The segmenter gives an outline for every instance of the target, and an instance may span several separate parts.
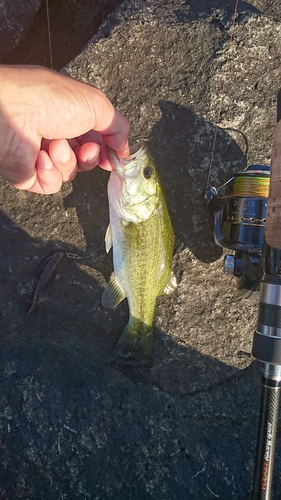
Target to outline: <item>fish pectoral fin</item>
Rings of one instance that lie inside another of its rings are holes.
[[[109,222],[109,224],[106,231],[105,240],[105,248],[107,253],[109,252],[113,244],[112,236],[112,232],[111,225]]]
[[[103,306],[108,307],[116,307],[125,297],[126,299],[126,295],[123,289],[119,283],[114,273],[113,272],[108,283],[102,295],[102,302]]]
[[[163,291],[163,294],[172,295],[170,296],[174,296],[176,295],[176,291],[177,285],[176,278],[173,273],[174,272],[171,272],[171,276],[169,281],[166,285]]]

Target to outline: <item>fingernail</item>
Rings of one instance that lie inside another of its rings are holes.
[[[67,141],[64,141],[62,144],[62,145],[59,152],[59,158],[63,163],[67,163],[70,159],[71,155],[70,147]]]
[[[54,169],[54,166],[47,152],[41,150],[40,154],[37,160],[39,166],[45,170],[50,171]]]
[[[130,148],[128,142],[127,143],[125,147],[120,154],[118,154],[120,158],[128,158],[126,157],[130,156]]]
[[[88,163],[86,164],[93,164],[93,162],[96,166],[97,165],[99,160],[99,154],[95,154],[87,158],[86,162]]]

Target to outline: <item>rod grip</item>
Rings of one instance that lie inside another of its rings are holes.
[[[281,89],[280,89],[277,96],[277,124],[275,128],[273,139],[272,155],[271,159],[270,180],[268,199],[267,215],[265,231],[265,237],[267,244],[277,249],[281,249]]]

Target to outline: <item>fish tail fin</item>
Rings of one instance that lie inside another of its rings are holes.
[[[128,323],[121,335],[116,345],[114,353],[116,357],[122,358],[128,360],[135,360],[143,364],[150,364],[152,359],[152,325],[149,326],[139,320],[131,317]]]

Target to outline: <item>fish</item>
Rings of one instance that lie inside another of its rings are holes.
[[[114,353],[115,357],[151,364],[152,358],[152,344],[153,324],[156,301],[160,295],[173,294],[176,288],[176,284],[172,269],[172,262],[174,242],[174,232],[154,159],[148,150],[146,144],[142,144],[138,150],[125,159],[120,159],[114,151],[108,149],[109,158],[113,168],[108,181],[109,223],[105,237],[105,245],[107,254],[113,246],[113,270],[108,283],[102,294],[102,304],[106,307],[115,307],[127,297],[129,309],[129,320],[118,341]]]

